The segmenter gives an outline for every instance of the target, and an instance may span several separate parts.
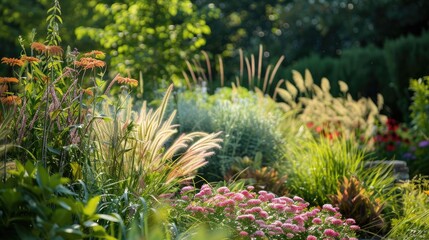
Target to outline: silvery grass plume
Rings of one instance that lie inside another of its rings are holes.
[[[125,102],[125,107],[114,110],[107,104],[103,105],[103,110],[110,120],[98,120],[94,126],[94,135],[100,170],[105,172],[110,177],[118,181],[125,180],[129,183],[129,187],[133,188],[141,194],[146,192],[152,195],[161,194],[167,192],[178,183],[191,179],[195,176],[197,169],[207,164],[206,158],[214,154],[214,149],[221,148],[219,144],[222,140],[218,137],[221,132],[215,133],[193,132],[176,136],[178,125],[173,124],[176,111],[172,112],[169,116],[165,116],[168,101],[173,89],[172,84],[168,89],[158,109],[148,109],[146,101],[139,112],[133,111],[131,101]]]

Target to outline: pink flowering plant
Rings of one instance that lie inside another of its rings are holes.
[[[322,239],[356,239],[356,231],[360,229],[355,223],[354,219],[343,219],[337,208],[335,208],[330,204],[325,204],[321,209],[317,208],[309,208],[309,204],[303,199],[296,196],[292,198],[283,196],[278,197],[272,193],[265,191],[253,192],[253,186],[237,191],[232,191],[227,187],[220,187],[216,189],[205,183],[199,190],[191,186],[184,187],[180,192],[178,199],[174,202],[175,208],[173,215],[183,224],[190,220],[196,220],[210,226],[213,225],[219,226],[229,230],[234,239],[305,239],[309,240]],[[184,209],[186,217],[183,214]]]

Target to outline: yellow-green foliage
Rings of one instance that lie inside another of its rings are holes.
[[[197,169],[207,164],[206,158],[213,154],[213,149],[218,148],[221,141],[218,137],[219,133],[209,134],[202,132],[194,132],[176,137],[177,126],[172,123],[175,116],[175,112],[166,118],[165,114],[167,103],[174,87],[170,86],[159,108],[155,110],[147,108],[146,103],[143,104],[142,109],[138,112],[132,111],[132,105],[130,101],[124,103],[125,107],[121,109],[112,110],[108,104],[104,104],[103,113],[113,119],[109,121],[100,119],[93,124],[95,143],[99,162],[99,169],[115,180],[127,180],[132,188],[140,193],[155,194],[153,195],[164,193],[177,183],[182,181],[191,179],[195,174]]]
[[[338,97],[332,96],[330,92],[330,83],[328,79],[322,78],[320,86],[314,83],[311,73],[306,69],[304,78],[298,71],[293,71],[293,76],[294,84],[288,81],[285,82],[286,88],[277,87],[276,92],[285,102],[280,104],[285,111],[297,111],[299,119],[305,123],[314,125],[316,127],[320,127],[320,131],[324,130],[324,133],[333,133],[333,131],[337,131],[348,137],[354,136],[367,138],[372,136],[376,124],[383,123],[387,120],[386,116],[379,113],[383,105],[383,98],[379,93],[376,105],[370,98],[361,98],[355,101],[348,92],[348,85],[342,81],[338,82],[342,95]]]
[[[389,234],[389,239],[407,239],[411,240],[418,239],[429,239],[429,180],[426,178],[419,177],[421,178],[416,178],[409,182],[406,183],[401,187],[405,190],[402,198],[403,202],[403,207],[399,218],[392,220],[392,228]]]

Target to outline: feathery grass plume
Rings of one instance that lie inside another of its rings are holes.
[[[169,191],[180,182],[191,179],[195,176],[197,169],[207,164],[206,158],[214,154],[213,150],[220,147],[221,139],[217,137],[221,133],[211,134],[200,132],[194,132],[187,134],[183,134],[175,138],[178,126],[173,124],[175,111],[170,116],[166,116],[167,103],[173,89],[172,84],[168,89],[160,105],[156,110],[150,109],[144,104],[139,112],[131,111],[131,101],[123,102],[124,106],[112,110],[107,103],[103,108],[103,113],[113,120],[99,120],[93,123],[94,135],[99,163],[97,171],[104,172],[115,181],[127,180],[128,187],[134,191],[147,196],[161,194]]]
[[[298,71],[294,70],[292,72],[293,76],[292,76],[294,81],[300,92],[302,92],[302,93],[306,91],[306,86],[305,88],[304,80],[302,76]]]
[[[12,118],[11,119],[11,114],[8,114],[1,110],[0,115],[0,157],[1,161],[0,166],[0,174],[1,178],[0,181],[5,181],[9,170],[16,168],[14,162],[8,161],[6,152],[13,147],[15,145],[7,141],[8,134],[10,133],[10,125]]]
[[[305,85],[307,89],[311,89],[314,84],[313,78],[309,70],[307,68],[305,71]]]
[[[288,81],[286,81],[286,84],[287,90],[291,95],[292,98],[296,98],[298,94],[298,91],[296,87]],[[288,100],[290,100],[289,97]]]
[[[345,82],[340,80],[339,82],[338,80],[339,88],[340,86],[340,91],[345,94],[348,92],[348,86]]]
[[[382,96],[380,95],[377,105],[369,98],[361,98],[355,101],[348,92],[347,94],[348,87],[346,83],[342,81],[338,82],[343,96],[335,97],[330,94],[330,84],[328,79],[322,78],[320,86],[313,82],[310,72],[306,69],[305,76],[305,81],[299,72],[293,70],[293,76],[296,87],[288,81],[286,81],[286,88],[279,87],[276,91],[288,106],[282,105],[285,111],[293,110],[297,112],[299,117],[305,124],[313,126],[315,133],[320,134],[330,138],[335,135],[339,135],[349,138],[364,139],[365,144],[368,144],[368,148],[372,147],[371,139],[374,135],[374,129],[378,124],[383,123],[387,120],[386,116],[379,113],[382,107]]]

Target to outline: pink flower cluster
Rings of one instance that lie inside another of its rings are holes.
[[[199,191],[189,186],[185,187],[181,190],[179,199],[175,203],[177,207],[184,209],[195,217],[206,222],[225,225],[235,229],[234,235],[242,239],[255,239],[267,237],[271,239],[305,239],[309,240],[318,239],[344,239],[355,240],[355,233],[359,228],[353,219],[343,219],[337,209],[330,204],[325,204],[321,209],[317,208],[308,209],[309,205],[304,199],[297,196],[292,198],[284,196],[278,197],[272,193],[266,191],[252,192],[254,188],[250,186],[246,189],[240,190],[236,192],[232,191],[227,187],[221,187],[216,190],[209,185],[204,184]]]

